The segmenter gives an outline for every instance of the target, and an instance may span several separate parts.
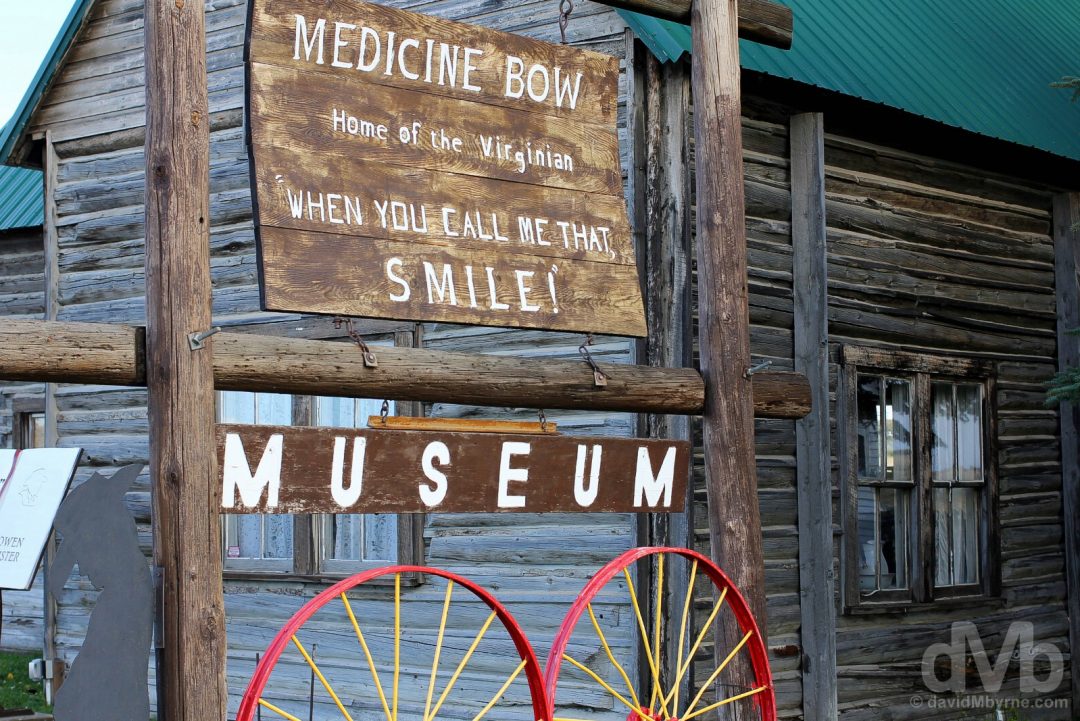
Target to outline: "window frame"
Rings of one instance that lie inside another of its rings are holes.
[[[842,445],[838,450],[841,487],[843,599],[844,613],[904,610],[923,605],[962,604],[991,601],[1000,597],[1000,525],[998,515],[998,482],[996,440],[996,374],[993,362],[983,359],[945,356],[849,345],[840,347],[837,405],[838,436]],[[871,599],[859,588],[858,500],[860,487],[876,487],[858,480],[857,411],[858,374],[872,374],[908,378],[912,388],[912,490],[909,511],[908,555],[909,589],[878,591]],[[979,583],[935,588],[934,485],[931,474],[932,434],[931,386],[935,382],[976,383],[982,386],[982,450],[984,474],[979,512]]]
[[[296,581],[318,583],[334,583],[362,571],[387,565],[385,561],[372,562],[335,560],[328,569],[324,563],[320,568],[320,546],[322,542],[324,514],[291,514],[293,518],[293,556],[288,566],[273,559],[230,559],[226,557],[226,519],[221,524],[223,576],[226,580]],[[423,565],[425,549],[423,535],[425,514],[397,514],[397,559],[388,563],[400,565]],[[419,347],[421,328],[420,324],[385,328],[387,324],[357,323],[358,330],[367,342],[375,344],[380,340],[392,340],[386,347]],[[315,395],[292,395],[291,417],[293,426],[315,426]],[[423,416],[423,403],[395,401],[395,415],[408,416]],[[341,330],[324,334],[305,333],[303,337],[340,342],[352,342]],[[417,585],[423,581],[422,574],[401,574],[402,584]],[[372,579],[376,585],[393,581],[393,576],[388,579]],[[216,416],[220,422],[220,400]]]
[[[12,449],[26,449],[32,447],[26,444],[32,439],[33,433],[28,424],[34,416],[41,416],[47,424],[45,403],[44,399],[36,398],[14,398],[11,402],[11,425],[10,440]]]

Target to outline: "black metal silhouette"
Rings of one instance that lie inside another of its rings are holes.
[[[148,664],[152,634],[154,587],[146,559],[139,547],[136,526],[124,503],[124,497],[142,469],[141,464],[121,468],[110,479],[97,473],[66,496],[56,516],[55,528],[63,537],[49,572],[49,590],[58,600],[75,565],[101,591],[91,616],[82,648],[55,697],[54,716],[57,721],[146,721],[149,717]]]

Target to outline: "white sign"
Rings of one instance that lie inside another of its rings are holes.
[[[0,589],[27,590],[32,584],[40,558],[52,528],[54,518],[69,486],[81,452],[78,448],[56,449],[0,450]]]

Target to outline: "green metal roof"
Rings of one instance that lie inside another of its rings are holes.
[[[41,171],[10,167],[0,167],[0,231],[33,226],[41,226],[43,222],[43,180]]]
[[[94,0],[72,0],[72,7],[70,11],[31,83],[28,87],[17,109],[9,122],[0,132],[0,163],[12,162],[12,156],[26,129],[33,111],[51,83],[55,74],[78,32]]]
[[[1049,85],[1067,75],[1080,75],[1080,5],[1068,0],[784,0],[795,16],[793,48],[785,51],[745,41],[740,43],[742,67],[890,106],[957,127],[1080,161],[1080,103],[1070,102],[1070,92]],[[675,60],[692,49],[689,27],[625,11],[618,12],[661,61]]]

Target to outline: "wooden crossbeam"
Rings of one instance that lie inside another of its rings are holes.
[[[705,388],[701,375],[694,369],[599,363],[609,380],[606,388],[595,387],[591,368],[582,361],[531,359],[390,347],[377,349],[378,368],[365,368],[360,351],[350,343],[275,337],[223,331],[207,340],[206,352],[212,353],[215,387],[221,389],[458,403],[483,406],[603,410],[665,414],[701,414],[704,409]],[[15,381],[41,381],[131,386],[145,386],[146,370],[142,327],[124,325],[33,321],[6,321],[0,325],[0,378]],[[803,374],[775,371],[753,374],[754,415],[764,418],[800,418],[810,411],[810,389]]]
[[[782,4],[768,0],[738,0],[738,36],[743,39],[787,50],[791,47],[793,35],[793,14],[790,8]],[[596,0],[603,4],[682,23],[690,23],[691,0]]]

